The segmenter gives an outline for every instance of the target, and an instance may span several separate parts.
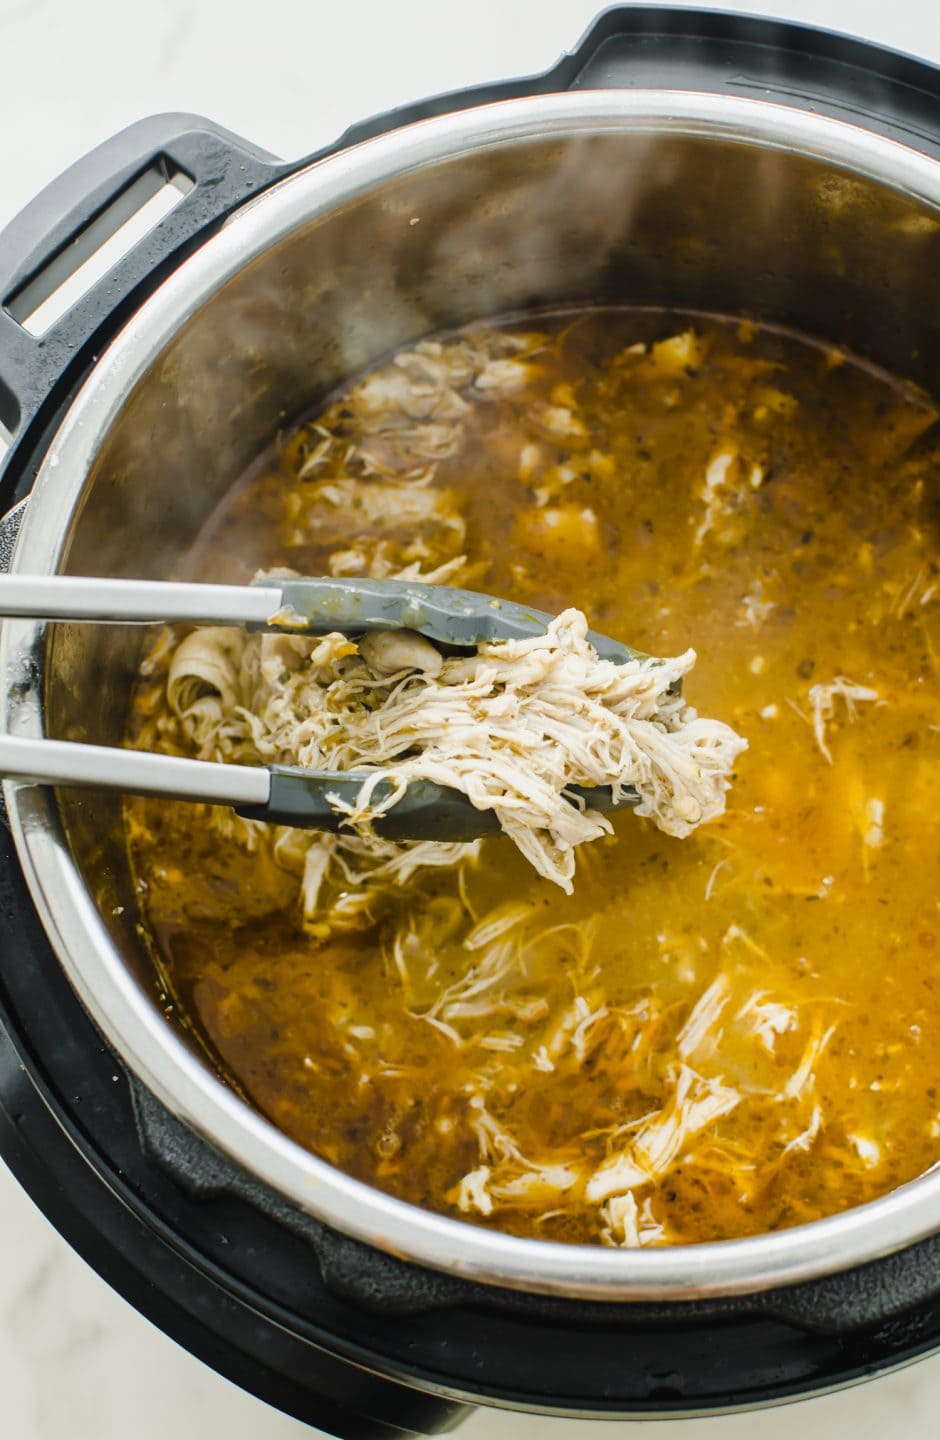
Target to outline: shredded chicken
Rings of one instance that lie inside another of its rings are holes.
[[[812,712],[812,724],[816,742],[821,753],[829,764],[833,764],[832,755],[827,742],[827,726],[835,717],[837,699],[842,699],[850,724],[855,720],[857,703],[877,703],[880,697],[875,689],[861,685],[843,676],[837,676],[828,684],[816,684],[809,689],[809,699]]]
[[[291,635],[250,635],[222,628],[197,629],[178,646],[168,670],[167,697],[189,741],[203,759],[288,763],[314,769],[366,771],[369,776],[348,816],[352,832],[371,844],[371,821],[391,808],[412,780],[423,779],[460,790],[478,810],[494,810],[501,827],[538,871],[571,893],[576,846],[611,832],[607,817],[566,797],[569,786],[612,786],[616,797],[633,788],[640,797],[636,812],[677,838],[722,813],[732,767],[746,744],[723,723],[699,717],[675,691],[694,663],[694,652],[667,661],[634,660],[622,665],[600,659],[588,640],[584,614],[569,609],[550,624],[544,637],[480,645],[476,656],[444,659],[422,637],[390,632],[371,636],[358,647],[339,633],[315,640]],[[395,786],[386,799],[375,799],[376,785],[386,778]]]
[[[666,1236],[666,1226],[656,1219],[653,1213],[651,1200],[646,1196],[639,1205],[632,1191],[621,1195],[611,1196],[599,1210],[603,1224],[600,1233],[601,1243],[610,1247],[637,1248],[662,1243]]]
[[[798,1027],[798,1017],[796,1009],[761,992],[755,992],[739,1010],[736,1019],[745,1031],[755,1037],[768,1055],[775,1055],[778,1037]]]
[[[835,1022],[825,1026],[821,1010],[783,1005],[759,990],[729,1018],[728,1002],[743,979],[740,959],[732,972],[723,969],[693,1005],[678,1033],[663,1023],[663,1011],[647,1000],[627,1009],[610,1006],[600,988],[581,996],[542,1027],[535,1017],[518,1017],[516,1034],[536,1074],[528,1084],[570,1086],[587,1066],[607,1065],[604,1085],[630,1084],[631,1076],[660,1091],[657,1104],[609,1130],[585,1129],[571,1141],[530,1152],[494,1114],[488,1094],[499,1095],[499,1082],[484,1066],[474,1071],[474,1092],[469,1102],[469,1128],[477,1140],[480,1162],[455,1185],[447,1198],[461,1211],[487,1217],[522,1208],[547,1218],[575,1203],[596,1209],[598,1234],[603,1244],[627,1248],[671,1242],[670,1216],[655,1188],[680,1167],[706,1172],[710,1164],[734,1177],[742,1204],[771,1180],[789,1156],[810,1150],[823,1128],[823,1113],[815,1092],[815,1067],[835,1031]],[[513,948],[499,938],[483,968],[476,962],[439,994],[436,1011],[471,990],[482,999],[473,1021],[498,1012],[504,996],[525,980],[526,928],[535,918],[522,912],[512,930],[522,929]],[[720,1135],[720,1122],[740,1108],[765,1108],[769,1102],[776,1112],[777,1154],[763,1172],[736,1158]],[[782,1089],[776,1077],[782,1060],[776,1043],[792,1033],[785,1054],[797,1066]],[[741,1036],[757,1042],[751,1062],[742,1072]],[[855,1148],[863,1164],[877,1164],[876,1150],[864,1144]],[[458,1045],[483,1044],[471,1028],[453,1037]],[[442,959],[449,975],[457,962],[455,952],[445,947]],[[741,1072],[734,1081],[726,1077],[729,1065]],[[606,1137],[606,1153],[595,1148]],[[761,1070],[769,1086],[758,1083]],[[458,1027],[467,1018],[454,1015]]]
[[[701,501],[705,508],[705,513],[696,530],[693,540],[694,549],[698,549],[730,507],[729,494],[736,471],[738,459],[737,451],[732,447],[722,447],[710,460],[705,473],[700,494]]]
[[[667,1105],[637,1131],[627,1149],[613,1154],[596,1170],[587,1183],[585,1193],[589,1201],[599,1203],[611,1196],[627,1192],[662,1177],[675,1164],[688,1140],[700,1131],[735,1108],[741,1100],[741,1092],[714,1079],[705,1079],[684,1063],[678,1069],[674,1091]]]

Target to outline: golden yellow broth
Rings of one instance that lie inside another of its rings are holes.
[[[129,803],[133,855],[164,984],[231,1083],[288,1135],[350,1173],[419,1204],[457,1215],[455,1186],[483,1160],[472,1095],[485,1091],[487,1112],[533,1166],[559,1162],[597,1167],[670,1099],[677,1038],[695,1003],[720,974],[730,994],[694,1065],[742,1094],[737,1107],[684,1144],[660,1177],[638,1191],[654,1241],[678,1244],[792,1226],[871,1199],[926,1170],[940,1154],[940,916],[936,889],[940,803],[938,466],[931,405],[881,374],[797,337],[744,325],[647,312],[599,311],[534,321],[547,338],[527,390],[475,407],[466,444],[439,468],[434,484],[457,489],[478,588],[555,610],[577,604],[597,627],[655,655],[695,648],[700,658],[685,692],[701,712],[725,719],[749,740],[723,819],[678,842],[627,814],[617,818],[615,836],[582,850],[573,897],[537,877],[506,840],[485,841],[479,865],[428,876],[385,898],[373,928],[320,943],[300,926],[295,878],[219,839],[195,807]],[[303,427],[261,459],[207,527],[185,573],[239,581],[264,564],[323,574],[331,544],[297,532],[298,473],[315,432]],[[531,1002],[525,1024],[506,1014],[457,1028],[461,1045],[421,1016],[472,961],[459,942],[496,905],[527,902],[517,994]],[[463,1217],[517,1233],[596,1242],[604,1227],[577,1186]],[[839,676],[878,693],[850,708],[838,697],[819,748],[810,690]],[[557,444],[537,406],[562,403],[584,424],[586,434]],[[794,1026],[757,1034],[747,1015],[766,1003],[787,1007]],[[394,962],[394,937],[409,932],[420,961],[404,978]],[[566,1038],[584,1010],[599,1015],[578,1055]],[[139,691],[135,725],[162,703],[154,680]],[[694,329],[678,347],[637,351],[635,346]],[[490,1038],[519,1032],[517,1049],[489,1049]],[[709,489],[709,465],[729,451],[733,458]],[[532,1059],[547,1044],[556,1068],[538,1069]]]

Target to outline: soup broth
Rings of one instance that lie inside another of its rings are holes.
[[[610,837],[580,848],[572,896],[537,875],[503,836],[463,849],[444,864],[362,882],[354,875],[315,897],[290,832],[269,836],[200,807],[133,799],[125,812],[142,913],[166,996],[232,1086],[291,1138],[352,1175],[417,1204],[520,1235],[621,1245],[675,1244],[736,1237],[810,1221],[877,1197],[929,1168],[940,1155],[940,910],[936,882],[940,804],[940,547],[940,450],[928,398],[837,351],[751,324],[641,311],[592,310],[494,326],[420,346],[339,396],[261,457],[202,533],[181,574],[230,583],[285,564],[301,574],[395,574],[405,567],[553,611],[580,606],[593,626],[653,655],[699,652],[686,695],[747,738],[724,816],[679,841],[622,812]],[[166,702],[167,662],[184,631],[157,636],[133,701],[130,743],[193,754]],[[390,404],[404,385],[408,424],[362,439],[363,409]],[[459,345],[483,347],[486,363],[468,366]]]

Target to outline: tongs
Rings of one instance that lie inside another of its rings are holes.
[[[456,588],[392,580],[316,578],[265,579],[246,586],[74,577],[1,575],[0,616],[117,624],[183,623],[244,627],[251,631],[320,635],[338,631],[351,636],[396,629],[419,632],[447,654],[461,654],[487,642],[528,638],[544,634],[552,616],[523,605]],[[214,763],[134,750],[3,734],[0,738],[0,775],[22,781],[99,788],[230,806],[243,818],[337,833],[349,826],[348,806],[354,805],[369,771],[321,771],[275,764],[252,766]],[[421,780],[411,782],[397,803],[373,822],[376,834],[391,840],[467,841],[499,829],[494,812],[478,809],[458,790]],[[637,794],[627,790],[615,798],[610,787],[568,787],[570,800],[606,813],[638,804]],[[610,638],[590,631],[588,638],[600,657],[619,664],[645,656]],[[381,781],[373,792],[375,802],[390,796],[393,782]]]

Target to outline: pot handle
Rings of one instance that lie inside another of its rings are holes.
[[[201,116],[175,113],[146,118],[113,136],[57,177],[0,233],[0,422],[12,438],[4,467],[10,471],[15,453],[54,413],[85,364],[93,339],[100,345],[197,242],[249,196],[278,179],[291,167]],[[46,298],[57,290],[129,220],[169,184],[180,193],[178,201],[40,334],[31,318]]]

